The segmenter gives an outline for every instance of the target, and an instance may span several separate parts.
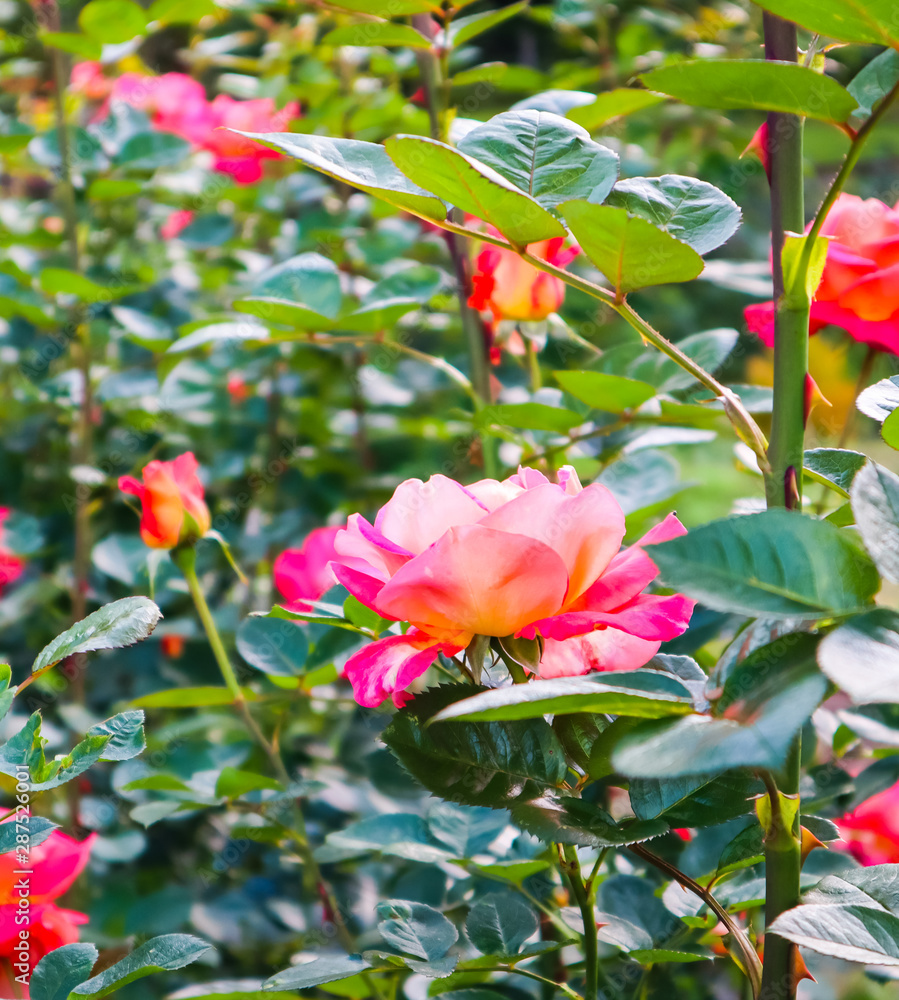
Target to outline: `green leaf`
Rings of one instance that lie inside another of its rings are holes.
[[[290,133],[238,133],[278,149],[309,167],[335,179],[364,191],[402,210],[407,209],[442,222],[446,215],[445,207],[440,200],[407,179],[394,164],[382,145],[357,140]]]
[[[857,107],[855,99],[835,80],[797,63],[756,60],[696,60],[661,68],[641,75],[640,79],[646,86],[694,106],[724,109],[753,109],[790,113],[838,123],[845,122]]]
[[[552,210],[566,200],[579,199],[598,204],[606,199],[618,175],[618,155],[611,150],[591,140],[586,130],[557,115],[536,111],[512,111],[492,117],[488,122],[471,130],[458,144],[461,152],[492,168],[519,189],[534,197],[544,208]]]
[[[806,308],[814,296],[823,276],[827,255],[828,239],[821,236],[815,237],[806,267],[802,261],[806,248],[809,244],[809,236],[786,233],[782,253],[782,260],[784,287],[784,302],[787,308],[802,310]]]
[[[303,675],[308,655],[308,643],[303,627],[293,622],[270,617],[252,616],[243,621],[238,628],[236,638],[238,652],[247,663],[266,674],[284,677],[297,677]]]
[[[420,715],[426,712],[432,715],[450,700],[460,700],[477,689],[470,686],[454,685],[430,690],[397,714],[382,735],[384,741],[405,768],[428,790],[449,801],[500,808],[520,799],[534,798],[548,788],[560,786],[564,780],[567,768],[563,749],[552,729],[543,719],[489,723],[449,722],[424,728]]]
[[[899,451],[899,418],[895,410],[884,419],[881,429],[881,435],[885,443],[894,449]]]
[[[856,401],[856,406],[860,412],[882,423],[899,405],[899,375],[888,377],[863,390],[859,395]]]
[[[848,497],[850,488],[855,477],[867,461],[867,456],[857,451],[832,448],[819,448],[805,451],[803,462],[804,468],[834,483]]]
[[[63,32],[48,32],[39,33],[40,40],[43,44],[80,57],[87,60],[99,60],[102,55],[102,43],[96,39],[86,37],[82,34]]]
[[[497,424],[520,429],[542,430],[560,433],[566,433],[584,422],[584,417],[568,409],[535,402],[525,403],[493,404],[485,408],[477,414],[476,422],[482,427]]]
[[[545,795],[539,799],[515,804],[511,810],[513,821],[524,830],[545,841],[596,847],[624,846],[645,841],[662,835],[670,829],[668,823],[661,819],[617,824],[607,812],[591,802],[569,796]]]
[[[622,413],[640,406],[656,394],[655,387],[645,382],[616,375],[591,371],[555,371],[554,376],[563,389],[571,395],[598,410],[613,413]]]
[[[147,21],[146,12],[133,0],[91,0],[78,15],[78,23],[87,36],[104,44],[115,44],[125,42],[145,33]]]
[[[371,963],[357,955],[330,954],[322,953],[308,961],[293,965],[269,978],[263,985],[264,991],[306,989],[351,977],[371,967]]]
[[[67,1000],[73,990],[88,979],[99,955],[96,947],[89,943],[69,943],[49,952],[36,965],[30,978],[29,987],[32,1000]]]
[[[476,14],[453,19],[446,34],[445,42],[449,48],[456,48],[462,46],[478,35],[497,26],[526,9],[528,5],[528,0],[522,1],[496,10],[489,10]]]
[[[233,703],[233,696],[227,687],[201,686],[170,689],[143,696],[132,701],[131,705],[136,708],[184,708],[229,705]],[[258,696],[250,688],[243,688],[242,692],[245,700],[252,702],[258,700]]]
[[[161,131],[140,132],[127,139],[116,157],[116,163],[134,170],[151,171],[164,166],[173,166],[181,162],[191,151],[191,144],[177,135]]]
[[[101,285],[82,275],[70,270],[50,267],[42,269],[39,279],[41,289],[49,295],[64,294],[71,294],[86,302],[106,302],[129,294],[134,291],[134,286],[125,284],[113,285]]]
[[[486,722],[541,718],[549,713],[554,715],[591,712],[652,718],[688,713],[693,710],[692,699],[687,689],[673,676],[659,671],[644,670],[551,679],[536,679],[527,683],[492,689],[454,703],[436,714],[431,721],[434,726],[452,719],[476,720]]]
[[[325,847],[316,850],[316,858],[321,861],[338,860],[378,853],[426,863],[437,863],[458,856],[436,840],[422,816],[405,813],[393,813],[369,817],[327,835]]]
[[[101,178],[92,182],[87,192],[87,198],[96,201],[115,201],[119,199],[128,198],[140,194],[143,190],[143,185],[140,181],[132,179],[123,179]],[[125,309],[129,312],[137,312],[126,307],[113,307],[113,309],[119,308]]]
[[[535,912],[520,897],[507,893],[491,893],[481,898],[469,912],[465,926],[470,941],[483,955],[514,956],[518,954],[525,941],[537,932],[539,925]]]
[[[143,752],[146,746],[144,734],[144,712],[139,710],[129,710],[121,713],[90,728],[85,735],[89,737],[109,737],[100,759],[107,761],[116,761],[129,760]]]
[[[269,328],[259,323],[249,321],[235,322],[214,323],[201,326],[181,337],[167,348],[166,354],[182,354],[204,346],[238,342],[267,341],[270,336]]]
[[[818,663],[831,681],[848,694],[855,704],[888,703],[899,703],[899,613],[885,608],[878,608],[853,618],[825,636],[818,649]]]
[[[633,949],[627,953],[629,958],[643,965],[649,965],[657,963],[690,963],[702,961],[708,961],[714,958],[714,954],[704,954],[667,949]]]
[[[899,43],[899,26],[896,21],[896,10],[893,0],[830,0],[825,4],[812,0],[760,0],[760,6],[782,17],[795,22],[812,31],[845,42],[874,43],[895,46]]]
[[[847,89],[860,106],[854,113],[855,117],[868,118],[880,102],[899,82],[899,53],[894,49],[887,49],[870,61],[854,76]]]
[[[269,297],[290,302],[329,319],[336,319],[342,309],[343,301],[339,269],[333,261],[316,252],[306,252],[290,258],[266,270],[253,283],[253,297]]]
[[[210,945],[193,936],[184,934],[169,934],[153,938],[137,948],[127,957],[71,991],[74,996],[91,996],[99,998],[114,993],[129,983],[155,973],[180,969],[199,959],[211,949]]]
[[[154,0],[147,12],[147,22],[159,21],[164,24],[197,23],[205,16],[216,13],[217,8],[212,0]]]
[[[761,826],[758,822],[753,822],[738,834],[733,840],[729,842],[720,855],[715,875],[722,875],[726,873],[750,866],[764,860],[764,833]]]
[[[834,958],[871,965],[899,966],[899,919],[892,914],[861,906],[806,904],[794,908],[780,915],[768,929],[767,933],[776,934],[800,946]]]
[[[886,910],[899,916],[899,864],[881,864],[857,869],[847,869],[838,876],[827,876],[803,896],[807,903],[832,903],[857,905]]]
[[[388,900],[378,904],[377,912],[380,919],[378,929],[385,941],[402,952],[429,961],[433,961],[442,958],[459,937],[454,925],[438,910],[419,902],[399,900]]]
[[[761,513],[719,520],[690,531],[686,536],[646,548],[660,570],[660,580],[717,610],[757,617],[789,618],[794,616],[827,617],[849,613],[865,605],[879,589],[880,581],[874,565],[847,532],[801,514],[779,510],[769,510]]]
[[[899,476],[871,461],[856,475],[851,492],[851,505],[859,533],[882,575],[892,582],[899,582]]]
[[[31,848],[45,841],[60,826],[43,817],[32,815],[22,815],[16,814],[16,818],[0,825],[0,854],[5,854],[20,848]]]
[[[586,254],[613,286],[618,295],[651,285],[692,280],[702,272],[704,265],[701,257],[690,247],[641,218],[629,215],[625,209],[579,201],[570,201],[562,204],[560,208],[574,236]]]
[[[618,117],[628,115],[648,108],[665,101],[667,96],[650,91],[634,88],[616,88],[599,94],[593,102],[573,108],[565,116],[592,132],[600,128],[608,122]]]
[[[740,225],[741,211],[734,201],[713,185],[690,177],[668,174],[655,178],[639,177],[622,180],[617,183],[608,198],[609,205],[625,209],[629,214],[641,217],[690,246],[699,254],[705,254],[719,246],[729,239]]]
[[[662,817],[672,826],[696,827],[720,823],[752,811],[749,799],[759,788],[758,782],[742,773],[730,773],[711,779],[706,775],[687,775],[670,778],[635,778],[629,782],[629,797],[637,819],[646,820]]]
[[[402,17],[420,13],[439,13],[441,9],[440,0],[390,0],[389,7],[389,14],[393,17]],[[371,15],[372,11],[372,0],[335,0],[332,6],[347,10]]]
[[[672,721],[640,723],[624,733],[612,751],[612,766],[631,778],[673,778],[721,773],[732,768],[752,767],[779,768],[783,763],[795,733],[800,730],[825,695],[829,685],[814,660],[816,637],[795,633],[789,642],[782,640],[756,650],[730,675],[717,708],[725,717],[694,715]]]
[[[215,795],[219,797],[232,798],[237,798],[251,791],[260,790],[271,790],[278,791],[283,790],[280,782],[252,772],[239,770],[228,765],[221,772],[217,780],[215,788]]]
[[[321,39],[321,44],[336,46],[379,46],[392,47],[396,46],[428,49],[431,43],[424,35],[407,25],[382,21],[365,21],[352,25],[348,25],[334,29]]]
[[[389,138],[385,144],[386,151],[398,168],[414,183],[424,185],[444,200],[492,225],[512,242],[522,246],[545,239],[566,235],[563,226],[534,198],[520,190],[497,171],[452,147],[426,137],[403,135]]]
[[[77,623],[44,647],[32,665],[32,672],[43,670],[72,655],[89,651],[128,647],[149,636],[162,616],[156,604],[145,597],[128,597],[106,605]]]

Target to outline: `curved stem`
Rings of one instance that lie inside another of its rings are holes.
[[[762,967],[759,958],[746,933],[720,903],[715,898],[710,891],[665,860],[638,844],[631,844],[627,849],[667,875],[702,900],[719,918],[733,938],[743,957],[747,976],[751,984],[754,997],[758,997],[761,987]]]
[[[585,985],[584,1000],[596,1000],[598,992],[599,964],[598,959],[598,943],[596,919],[592,900],[583,879],[575,845],[564,845],[560,853],[560,861],[562,869],[568,880],[582,917],[583,927],[583,943],[585,959]]]
[[[196,573],[196,553],[192,547],[184,547],[173,551],[173,559],[182,572],[224,681],[232,697],[233,704],[237,708],[255,741],[267,756],[278,779],[284,785],[285,791],[289,791],[292,781],[279,751],[266,737],[250,711],[204,595]],[[340,910],[332,891],[323,877],[311,848],[302,811],[294,797],[291,809],[292,826],[283,826],[297,845],[304,869],[304,882],[316,887],[344,947],[351,953],[354,949],[354,943],[346,927]]]
[[[548,978],[529,971],[512,967],[506,967],[499,966],[495,967],[482,967],[482,971],[493,972],[503,972],[508,974],[519,975],[541,983],[551,985],[573,1000],[584,1000],[584,997],[566,984],[556,982]]]

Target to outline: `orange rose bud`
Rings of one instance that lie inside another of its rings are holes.
[[[184,652],[185,646],[185,640],[183,636],[178,634],[166,634],[161,637],[161,648],[163,655],[170,659],[180,659]]]
[[[171,549],[182,543],[193,541],[207,532],[211,525],[211,516],[204,499],[204,489],[197,475],[198,464],[192,452],[187,452],[170,462],[152,461],[144,468],[142,481],[130,476],[120,477],[119,488],[124,492],[139,497],[142,504],[141,537],[150,548]]]

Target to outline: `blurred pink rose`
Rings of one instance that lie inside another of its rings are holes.
[[[20,577],[24,571],[25,565],[24,561],[8,549],[4,541],[3,523],[8,519],[12,512],[9,507],[0,507],[0,596],[6,587]]]
[[[811,305],[811,333],[830,325],[842,328],[855,340],[895,354],[899,352],[899,205],[892,208],[876,198],[864,199],[853,195],[841,194],[828,214],[821,230],[821,236],[829,237],[826,263],[821,281]],[[748,327],[769,346],[773,346],[774,324],[774,302],[766,302],[747,307],[744,312]]]
[[[24,980],[14,983],[8,977],[21,975],[30,978],[30,972],[43,956],[61,946],[78,940],[78,926],[87,922],[88,918],[85,914],[60,908],[53,901],[68,890],[87,864],[96,833],[81,842],[55,830],[43,843],[32,848],[25,865],[16,852],[0,855],[0,997],[30,996]],[[19,883],[26,877],[28,881],[30,907],[26,912],[19,909]],[[20,941],[27,941],[28,951],[16,949]],[[27,876],[15,873],[23,868],[31,870]],[[27,970],[16,967],[18,963],[29,966]],[[22,912],[27,913],[27,922],[22,922]],[[26,938],[19,937],[21,931],[28,933]],[[3,822],[16,822],[14,818]]]
[[[160,235],[166,240],[176,238],[193,220],[194,214],[191,210],[185,209],[172,211],[160,228]]]
[[[299,548],[287,549],[278,556],[273,569],[275,585],[285,599],[285,607],[292,611],[309,612],[314,609],[306,601],[317,600],[328,590],[338,582],[329,563],[339,557],[334,547],[334,539],[342,529],[335,527],[323,527],[312,530]]]
[[[899,863],[899,782],[893,786],[871,797],[854,810],[837,821],[840,833],[852,855],[864,866],[888,863]]]

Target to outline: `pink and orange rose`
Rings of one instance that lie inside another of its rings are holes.
[[[564,300],[566,285],[560,279],[536,269],[512,251],[486,245],[477,256],[472,281],[472,292],[468,303],[474,308],[491,312],[494,320],[537,321],[543,320],[560,308]],[[578,248],[563,247],[563,238],[559,237],[529,245],[528,250],[531,254],[559,267],[564,267],[579,253]],[[496,231],[488,227],[492,234],[497,235]]]
[[[465,487],[441,475],[403,482],[372,523],[355,513],[335,539],[336,559],[330,564],[338,580],[365,605],[386,619],[411,623],[410,632],[377,640],[349,659],[345,669],[359,704],[375,707],[390,695],[400,704],[409,685],[429,668],[440,652],[453,657],[477,636],[542,638],[545,644],[538,674],[551,677],[643,666],[664,642],[683,633],[689,622],[694,603],[684,597],[643,594],[658,571],[642,546],[684,534],[684,528],[672,514],[633,547],[620,551],[625,532],[624,513],[610,492],[598,483],[583,488],[572,468],[561,469],[558,484],[528,468],[502,482],[487,479]]]
[[[198,462],[190,451],[171,461],[152,461],[144,468],[141,481],[128,475],[119,478],[119,487],[123,492],[139,497],[142,507],[141,536],[146,545],[152,548],[169,549],[205,534],[211,526],[210,512],[205,502],[203,486],[197,474]]]
[[[899,783],[871,797],[854,810],[837,821],[841,836],[846,843],[851,854],[864,866],[889,863],[899,863]]]
[[[9,549],[4,537],[5,533],[3,526],[5,521],[9,518],[12,512],[9,507],[0,507],[0,596],[6,587],[17,580],[24,571],[25,565],[24,561]]]
[[[841,194],[822,225],[821,236],[829,237],[826,265],[811,307],[811,333],[831,324],[846,330],[853,339],[891,353],[899,353],[899,205],[892,208],[875,198],[865,199],[852,195]],[[746,307],[745,314],[747,326],[769,346],[773,345],[774,325],[774,302],[767,302]]]

